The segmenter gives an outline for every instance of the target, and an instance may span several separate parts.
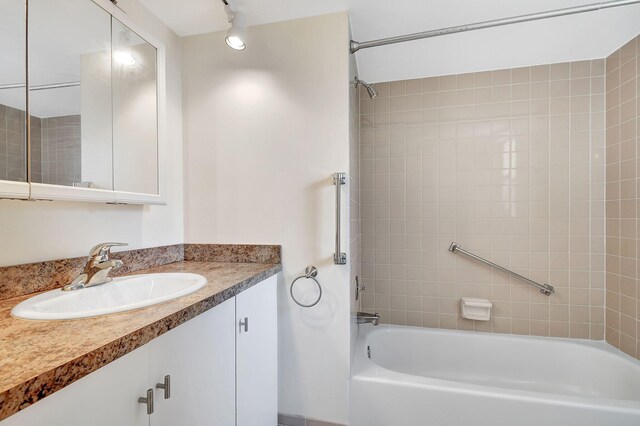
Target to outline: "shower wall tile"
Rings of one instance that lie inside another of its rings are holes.
[[[30,124],[31,128],[30,142],[31,146],[31,179],[35,182],[42,182],[42,119],[34,116],[31,116]]]
[[[360,91],[360,147],[361,275],[366,287],[361,309],[379,312],[384,323],[491,332],[604,339],[605,229],[605,126],[604,59],[376,84],[379,96],[372,100]],[[452,241],[479,255],[537,281],[554,285],[557,292],[549,298],[522,281],[447,251]],[[480,297],[493,301],[493,318],[487,323],[460,318],[460,297]]]
[[[605,172],[606,206],[605,212],[606,218],[606,340],[628,354],[640,358],[640,285],[638,268],[640,253],[640,236],[638,232],[638,195],[640,174],[638,170],[639,155],[637,146],[640,120],[638,114],[640,106],[639,69],[640,40],[636,37],[606,59],[606,161]]]
[[[79,181],[80,167],[80,116],[55,117],[42,119],[31,115],[30,119],[31,135],[31,177],[33,182],[64,184],[71,185],[75,180]],[[26,152],[25,115],[24,111],[0,104],[0,180],[8,180],[25,182],[27,178],[26,169]]]
[[[0,104],[0,180],[8,180],[22,182],[26,182],[26,153],[25,130],[25,115],[24,111]]]
[[[51,184],[71,186],[82,181],[81,172],[81,118],[79,114],[69,116],[50,117],[41,119],[41,159],[42,163],[41,180],[33,180],[37,182]]]

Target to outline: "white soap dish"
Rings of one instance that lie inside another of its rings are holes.
[[[492,304],[489,300],[485,299],[475,298],[461,298],[461,314],[463,318],[480,321],[488,321],[490,320]]]

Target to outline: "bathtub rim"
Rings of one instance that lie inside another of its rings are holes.
[[[527,340],[531,339],[559,342],[586,347],[595,350],[601,350],[620,357],[637,368],[640,366],[639,361],[602,340],[596,341],[555,337],[522,335],[482,332],[384,324],[377,327],[368,324],[359,325],[355,348],[354,363],[350,380],[367,381],[393,385],[402,385],[461,394],[474,395],[489,395],[514,400],[580,407],[610,411],[622,411],[640,416],[640,401],[601,398],[585,396],[580,396],[506,388],[468,383],[459,381],[440,379],[400,372],[386,368],[374,362],[366,356],[366,339],[370,334],[406,329],[427,333],[440,334],[458,334],[476,337],[483,335],[495,338],[513,340]]]

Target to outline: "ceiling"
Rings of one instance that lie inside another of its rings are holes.
[[[640,32],[640,4],[613,9],[471,32],[363,50],[356,54],[361,79],[374,82],[538,64],[605,57]],[[593,3],[597,0],[399,0],[393,1],[367,0],[230,0],[233,7],[246,15],[247,25],[257,25],[348,10],[354,39],[362,41],[470,23]],[[224,30],[228,25],[221,0],[140,0],[156,15],[181,36]]]

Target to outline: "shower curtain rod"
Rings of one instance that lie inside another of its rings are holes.
[[[469,24],[460,26],[450,27],[405,35],[374,40],[364,42],[350,41],[350,52],[354,53],[362,49],[434,37],[507,25],[576,14],[623,6],[640,3],[640,0],[615,0],[613,1],[603,2],[592,4],[548,11],[493,20]]]

